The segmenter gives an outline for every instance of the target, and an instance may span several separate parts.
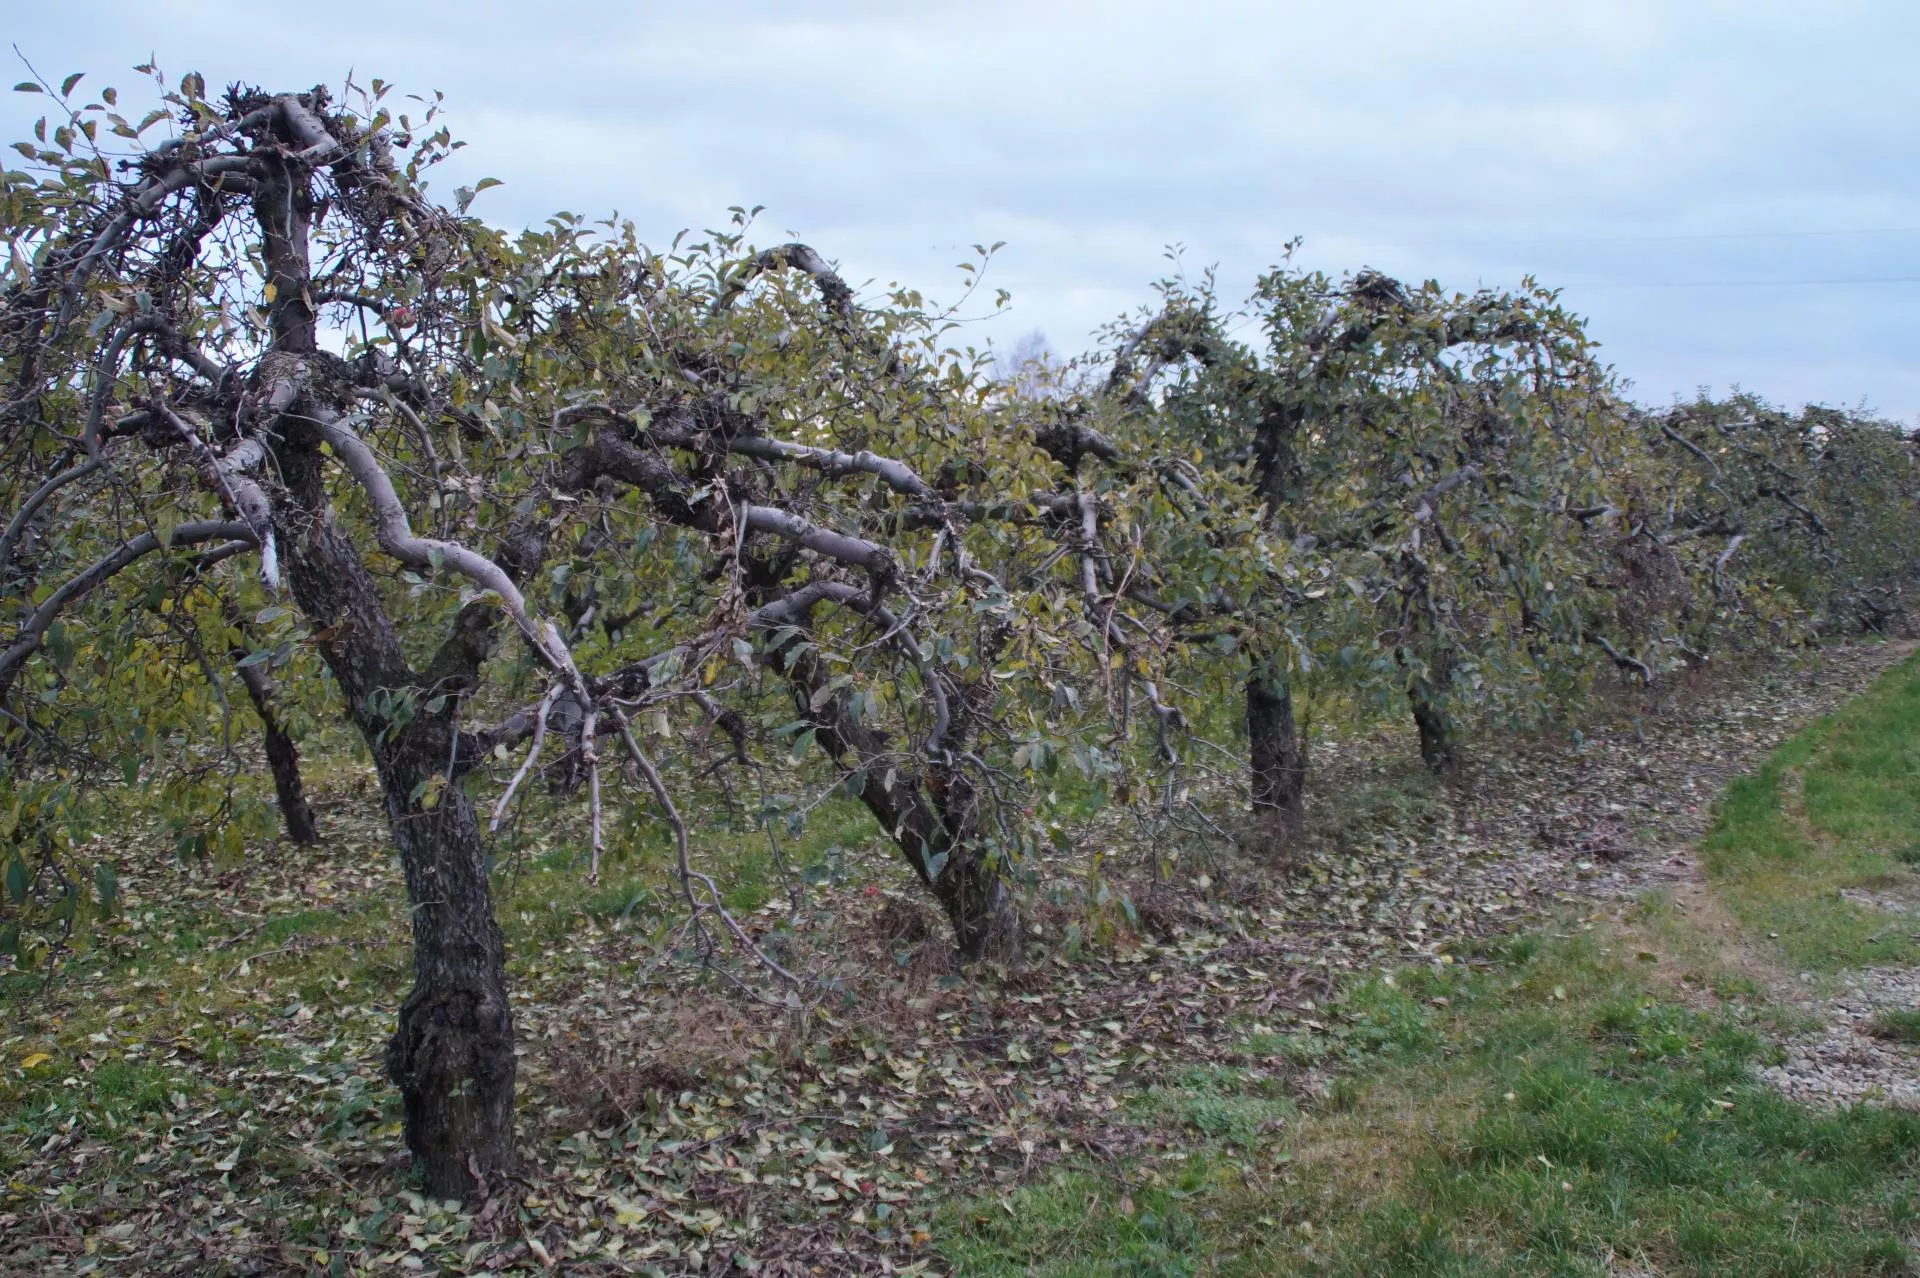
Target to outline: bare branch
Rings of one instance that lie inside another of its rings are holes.
[[[625,715],[617,706],[611,711],[627,749],[665,815],[675,838],[677,865],[685,896],[696,917],[706,909],[711,909],[722,919],[738,944],[767,969],[793,985],[803,984],[799,978],[775,961],[754,943],[724,906],[716,884],[707,876],[694,871],[691,867],[686,826],[656,767],[640,746]],[[691,886],[698,879],[707,889],[711,902],[706,906],[696,900]]]
[[[863,450],[853,453],[792,443],[761,436],[736,436],[726,444],[730,452],[772,461],[787,461],[816,471],[828,477],[840,477],[860,473],[875,474],[899,493],[926,500],[937,500],[937,494],[906,464]]]
[[[1653,672],[1643,661],[1621,652],[1600,633],[1591,630],[1586,632],[1585,638],[1599,647],[1620,668],[1638,674],[1644,684],[1652,684]]]
[[[59,334],[72,322],[79,299],[99,262],[114,249],[135,222],[153,215],[170,195],[201,182],[221,190],[221,176],[227,174],[246,174],[254,163],[249,155],[224,155],[173,167],[143,183],[129,194],[126,206],[103,227],[79,259],[62,293],[61,306],[53,326],[54,334]]]
[[[534,718],[532,743],[525,758],[496,804],[489,823],[489,833],[497,831],[507,809],[523,781],[539,758],[546,734],[549,712],[562,691],[561,685],[555,684],[538,704]]]
[[[261,552],[261,576],[268,589],[278,594],[280,583],[271,507],[261,487],[244,474],[267,460],[267,449],[257,438],[243,438],[224,457],[215,455],[194,427],[163,401],[155,401],[154,410],[163,416],[194,455],[197,466],[206,482],[218,492],[229,511],[243,519],[252,531]]]
[[[851,322],[854,317],[853,291],[817,251],[804,244],[795,242],[763,251],[739,271],[716,298],[712,309],[717,312],[727,309],[758,275],[776,270],[796,269],[813,278],[829,308],[843,319]]]
[[[868,592],[846,582],[825,581],[809,583],[782,599],[760,607],[749,616],[752,629],[775,630],[788,626],[805,627],[815,606],[827,601],[861,614],[882,627],[890,642],[913,662],[920,675],[925,694],[933,704],[935,722],[925,747],[930,754],[940,751],[952,720],[947,695],[934,667],[914,637],[884,605],[876,603]]]
[[[314,418],[314,424],[352,476],[367,493],[373,507],[378,541],[387,554],[413,567],[433,569],[444,565],[498,596],[505,611],[541,660],[552,669],[583,708],[591,708],[595,703],[564,641],[550,621],[543,627],[529,612],[524,597],[507,572],[491,559],[459,543],[415,536],[394,487],[369,446],[335,417]]]

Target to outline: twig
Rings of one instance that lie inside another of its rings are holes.
[[[705,908],[711,908],[720,918],[738,943],[767,969],[795,986],[803,984],[801,980],[767,955],[755,944],[721,903],[717,886],[711,878],[692,869],[685,823],[664,784],[657,769],[639,744],[623,711],[614,706],[610,711],[628,751],[667,818],[675,839],[678,871],[685,897],[696,913]],[[691,888],[695,879],[703,883],[712,900],[711,907],[702,907]]]
[[[556,683],[541,700],[536,710],[532,743],[524,760],[495,806],[489,825],[489,833],[497,831],[511,800],[539,757],[546,733],[549,713],[563,688]]]

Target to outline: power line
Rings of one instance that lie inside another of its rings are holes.
[[[1920,227],[1887,227],[1845,229],[1662,234],[1635,234],[1549,237],[1513,237],[1497,236],[1454,238],[1442,236],[1413,240],[1433,244],[1512,244],[1527,245],[1617,243],[1695,242],[1725,240],[1756,240],[1901,235],[1920,235]]]
[[[1920,283],[1920,276],[1888,276],[1884,277],[1839,277],[1819,279],[1662,281],[1593,281],[1563,284],[1553,286],[1566,289],[1623,288],[1629,289],[1752,288]]]

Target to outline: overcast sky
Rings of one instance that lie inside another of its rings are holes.
[[[725,222],[727,205],[764,205],[758,240],[804,239],[876,288],[894,280],[949,299],[970,244],[1006,240],[987,281],[1013,292],[1011,313],[974,326],[972,340],[1008,345],[1037,328],[1063,353],[1081,350],[1098,324],[1146,304],[1176,242],[1191,273],[1215,263],[1231,300],[1298,235],[1304,262],[1336,273],[1367,266],[1460,288],[1514,284],[1526,273],[1560,287],[1643,401],[1738,385],[1781,401],[1866,405],[1911,424],[1920,420],[1915,324],[1920,318],[1919,3],[1683,0],[1357,0],[1313,4],[981,2],[966,4],[437,4],[298,6],[273,0],[71,4],[0,0],[7,34],[42,73],[135,88],[130,67],[155,54],[164,70],[280,88],[384,77],[411,91],[444,90],[455,132],[471,144],[443,185],[498,176],[474,210],[503,225],[537,220],[557,208],[632,216],[650,241]],[[26,95],[5,95],[5,134],[24,138],[38,108]]]

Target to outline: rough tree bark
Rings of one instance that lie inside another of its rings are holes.
[[[1256,653],[1246,685],[1245,715],[1249,742],[1249,777],[1256,824],[1268,855],[1281,861],[1293,856],[1304,830],[1307,751],[1299,733],[1288,680],[1276,670],[1276,656]],[[1264,404],[1254,433],[1254,484],[1269,526],[1281,529],[1290,503],[1296,500],[1300,465],[1295,443],[1305,415],[1300,405],[1276,398]]]
[[[1245,689],[1250,772],[1256,830],[1270,855],[1285,858],[1297,844],[1304,828],[1307,756],[1296,726],[1289,682],[1256,669],[1247,678]]]
[[[817,659],[803,631],[796,631],[787,643],[768,651],[765,660],[789,683],[797,711],[813,727],[820,744],[841,764],[859,769],[864,779],[858,796],[947,914],[961,961],[1015,962],[1019,959],[1022,931],[1018,907],[984,835],[982,797],[960,763],[946,762],[960,755],[970,715],[964,688],[940,746],[927,752],[919,772],[902,765],[882,733],[851,712],[844,691],[819,698],[831,678],[825,664]],[[804,610],[784,612],[779,621],[789,625],[806,620]],[[879,624],[892,629],[891,616]]]
[[[1432,658],[1425,673],[1415,677],[1409,685],[1408,698],[1418,734],[1421,757],[1428,768],[1437,774],[1446,775],[1453,771],[1456,761],[1457,729],[1445,703],[1445,698],[1451,685],[1453,661],[1451,652],[1443,650]]]
[[[280,460],[293,500],[280,506],[289,583],[306,618],[326,636],[319,650],[347,699],[350,715],[372,754],[407,888],[414,943],[414,986],[403,1002],[387,1054],[387,1071],[402,1095],[406,1141],[429,1193],[444,1197],[472,1197],[487,1177],[515,1164],[513,1106],[516,1068],[513,1025],[506,987],[504,938],[495,920],[479,823],[464,790],[444,781],[454,742],[457,695],[437,714],[420,709],[398,729],[388,698],[421,686],[380,603],[376,583],[327,513],[316,438],[291,428]]]

